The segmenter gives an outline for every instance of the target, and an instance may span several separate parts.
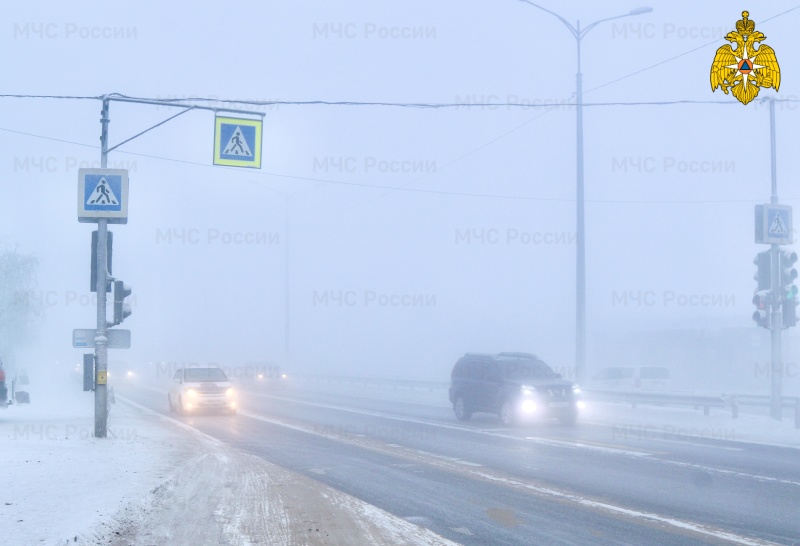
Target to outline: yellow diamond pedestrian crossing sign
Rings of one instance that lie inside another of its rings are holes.
[[[261,168],[261,150],[263,119],[234,118],[221,116],[215,116],[214,165],[256,168]]]

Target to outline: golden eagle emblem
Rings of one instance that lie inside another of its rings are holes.
[[[713,92],[720,86],[726,95],[730,91],[737,100],[746,105],[757,96],[761,87],[773,87],[777,92],[780,85],[780,71],[774,50],[769,45],[759,43],[767,38],[763,33],[755,31],[755,23],[748,19],[750,12],[742,11],[742,20],[736,21],[736,31],[729,32],[724,38],[732,43],[718,48],[711,68],[710,81]],[[731,44],[736,44],[735,50]]]

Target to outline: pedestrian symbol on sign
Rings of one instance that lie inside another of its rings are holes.
[[[225,155],[244,156],[252,157],[252,153],[243,135],[241,127],[237,126],[227,145],[222,153]]]
[[[107,183],[105,176],[100,180],[92,193],[86,202],[86,205],[117,205],[120,203]]]
[[[776,212],[769,227],[768,231],[770,235],[784,235],[788,233],[788,229],[782,219],[780,212]]]
[[[261,147],[263,123],[262,119],[234,118],[216,115],[215,120],[214,147],[214,165],[220,165],[242,167],[261,168]]]
[[[127,224],[128,194],[128,174],[126,170],[120,169],[85,169],[81,168],[78,175],[78,221],[83,222],[96,222],[100,219],[105,219],[110,223]]]

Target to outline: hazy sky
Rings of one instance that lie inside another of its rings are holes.
[[[557,18],[518,1],[363,1],[175,5],[154,1],[9,4],[0,30],[2,94],[97,96],[116,92],[146,98],[204,97],[257,100],[563,104],[557,108],[465,107],[441,109],[282,105],[265,108],[262,170],[212,167],[213,112],[190,112],[111,153],[109,166],[130,169],[130,223],[114,228],[114,274],[134,286],[135,310],[123,326],[132,330],[133,349],[112,352],[110,360],[222,362],[283,361],[286,219],[289,226],[291,366],[327,371],[338,368],[382,375],[440,377],[466,351],[529,350],[562,367],[574,358],[575,260],[575,108],[570,106],[575,88],[575,40]],[[712,57],[745,8],[777,53],[782,72],[780,93],[763,89],[759,98],[797,99],[797,32],[800,10],[794,2],[681,2],[650,2],[654,12],[599,24],[582,42],[585,103],[720,101],[725,103],[585,107],[587,326],[590,340],[632,331],[671,328],[752,327],[753,257],[762,248],[753,243],[753,206],[770,198],[769,110],[766,104],[742,105],[708,85]],[[76,222],[77,168],[99,160],[99,100],[0,100],[0,232],[6,245],[40,258],[39,293],[48,307],[37,350],[50,359],[79,362],[80,351],[71,347],[71,329],[95,327],[95,311],[88,298],[90,225]],[[778,175],[782,203],[798,203],[798,103],[777,104]],[[177,112],[174,108],[111,103],[111,146]],[[543,3],[569,21],[586,24],[640,7],[624,1]],[[612,357],[589,350],[590,366]]]

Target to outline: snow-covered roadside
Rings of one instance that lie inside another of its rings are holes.
[[[47,388],[34,382],[30,387],[32,404],[13,406],[0,411],[0,444],[2,448],[2,466],[0,516],[4,524],[0,533],[0,543],[13,545],[84,543],[99,529],[109,525],[120,511],[130,510],[147,502],[147,494],[168,479],[171,469],[170,457],[180,445],[175,435],[151,418],[146,418],[118,404],[113,406],[108,439],[94,439],[93,394],[81,392],[76,382],[65,376],[60,388]]]
[[[451,545],[455,544],[430,531],[309,478],[241,452],[182,424],[175,423],[186,430],[187,439],[193,446],[194,455],[183,460],[166,486],[155,492],[152,503],[140,518],[122,519],[108,543],[115,545],[183,544],[278,545]],[[149,414],[153,412],[128,401],[131,406]]]
[[[61,387],[49,391],[31,388],[32,405],[10,407],[0,413],[0,445],[4,446],[1,514],[5,523],[0,531],[0,543],[7,545],[83,545],[222,544],[229,545],[276,544],[410,544],[453,544],[432,532],[315,481],[236,450],[178,422],[118,398],[112,410],[108,439],[93,438],[93,394],[81,392],[75,382],[66,378]]]

